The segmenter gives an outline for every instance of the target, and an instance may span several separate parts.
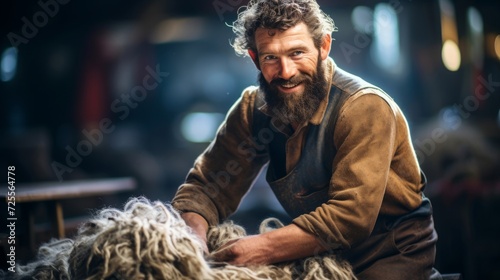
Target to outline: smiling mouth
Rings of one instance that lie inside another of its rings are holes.
[[[300,83],[301,82],[297,83],[286,83],[279,85],[284,88],[289,89],[293,88],[299,85]]]

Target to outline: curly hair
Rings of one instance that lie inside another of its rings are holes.
[[[292,27],[301,22],[304,22],[312,35],[315,46],[319,48],[324,35],[337,31],[337,28],[331,18],[321,10],[316,0],[251,0],[243,10],[239,12],[237,20],[232,24],[232,29],[236,36],[232,45],[236,53],[243,56],[247,55],[247,50],[250,49],[256,51],[255,34],[257,28],[276,29],[284,31]]]

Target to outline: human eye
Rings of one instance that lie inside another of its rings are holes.
[[[277,59],[277,57],[273,55],[266,55],[265,57],[264,55],[264,60],[267,61],[272,61]]]
[[[294,51],[291,53],[292,58],[293,57],[298,57],[302,55],[303,53],[304,55],[304,51],[298,50]]]

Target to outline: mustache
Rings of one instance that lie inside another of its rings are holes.
[[[298,84],[306,81],[307,82],[312,82],[313,78],[307,75],[302,74],[298,74],[290,79],[277,78],[272,80],[269,84],[273,86],[278,86],[290,84]]]

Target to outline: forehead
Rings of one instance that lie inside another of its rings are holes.
[[[313,48],[314,44],[311,33],[309,31],[305,23],[301,22],[294,26],[285,30],[258,28],[255,33],[255,40],[258,53],[267,52],[273,52],[286,51],[287,49],[291,49],[299,47],[309,47]]]

